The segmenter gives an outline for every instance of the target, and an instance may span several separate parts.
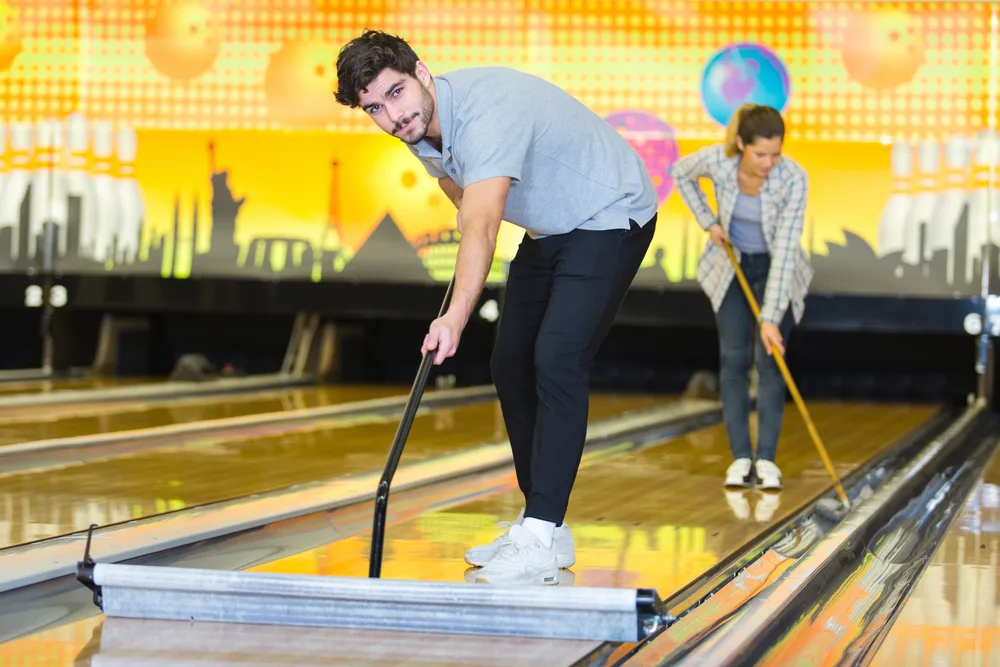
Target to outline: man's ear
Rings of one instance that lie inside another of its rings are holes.
[[[423,62],[418,60],[416,64],[416,75],[419,81],[426,86],[430,84],[432,77],[427,66]]]

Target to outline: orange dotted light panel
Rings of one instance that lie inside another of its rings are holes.
[[[91,118],[126,121],[138,128],[322,128],[343,132],[378,132],[366,117],[333,102],[338,48],[366,27],[388,29],[405,37],[436,74],[466,66],[503,64],[543,76],[568,90],[601,115],[637,108],[664,119],[690,138],[718,138],[721,119],[748,90],[767,90],[785,111],[794,137],[817,140],[867,141],[944,135],[987,125],[990,72],[990,4],[983,2],[891,2],[630,0],[0,0],[0,109],[7,119],[35,120],[81,110]]]

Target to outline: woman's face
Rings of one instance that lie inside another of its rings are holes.
[[[743,154],[742,161],[744,169],[751,174],[765,179],[768,174],[780,160],[783,141],[781,137],[776,137],[768,139],[757,137],[752,144],[745,146],[741,139],[737,138],[737,143]]]

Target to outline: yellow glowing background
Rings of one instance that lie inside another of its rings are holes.
[[[543,76],[568,90],[600,115],[637,110],[671,127],[681,155],[722,139],[724,129],[707,110],[700,91],[707,64],[720,49],[743,41],[767,47],[788,71],[789,93],[784,107],[789,133],[785,151],[809,170],[811,185],[803,244],[821,256],[849,230],[877,249],[879,217],[892,189],[890,143],[976,134],[988,125],[990,4],[981,2],[884,2],[669,0],[76,0],[0,0],[0,111],[7,122],[64,118],[73,111],[134,128],[139,136],[136,175],[147,207],[142,244],[173,231],[175,201],[179,202],[179,240],[190,239],[195,201],[200,221],[194,252],[208,252],[211,191],[207,145],[214,141],[217,169],[228,169],[230,188],[247,202],[237,218],[236,240],[245,245],[258,236],[298,237],[351,258],[387,212],[411,242],[454,226],[454,209],[402,144],[382,134],[363,113],[334,104],[335,62],[339,47],[366,27],[389,29],[408,39],[433,72],[499,63]],[[670,279],[691,278],[704,239],[674,190],[662,204],[660,222],[650,255],[660,246]],[[521,232],[505,224],[498,254],[512,257]],[[181,247],[174,275],[187,276],[191,250]]]

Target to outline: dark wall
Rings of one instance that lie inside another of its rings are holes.
[[[835,332],[796,329],[788,342],[788,366],[805,398],[883,399],[921,401],[936,401],[963,396],[976,390],[974,337],[962,334]],[[293,323],[292,316],[169,312],[147,315],[150,330],[126,333],[120,338],[119,375],[166,376],[183,353],[201,353],[218,368],[230,363],[243,374],[279,371]],[[593,389],[669,393],[682,391],[695,370],[718,370],[717,334],[713,328],[624,325],[615,325],[597,356],[592,373]],[[343,341],[341,378],[345,382],[412,384],[421,359],[420,348],[430,317],[424,320],[369,319],[349,321],[355,331]],[[59,310],[53,322],[58,369],[88,367],[93,361],[103,312],[95,310]],[[455,384],[465,386],[491,382],[489,363],[496,326],[474,317],[463,334],[458,355],[432,370],[431,386],[438,376],[454,376]],[[34,368],[41,364],[40,310],[3,309],[4,326],[0,348],[0,368]]]
[[[974,374],[975,340],[967,335],[793,331],[788,342],[788,367],[804,398],[931,401],[950,400],[976,390],[976,378]],[[715,329],[670,327],[614,326],[597,356],[592,373],[593,389],[669,393],[683,391],[691,375],[698,370],[718,371],[718,343]],[[345,346],[345,380],[412,383],[420,362],[420,346],[426,331],[427,322],[381,320],[360,323],[365,332]],[[476,321],[464,332],[457,355],[432,371],[432,376],[454,374],[457,384],[468,385],[489,382],[489,358],[495,333],[493,327]]]
[[[0,309],[2,324],[0,331],[0,369],[19,369],[40,367],[42,360],[41,325],[41,311],[37,309],[19,308]]]
[[[167,375],[179,357],[190,352],[204,354],[217,369],[229,364],[242,373],[272,373],[280,370],[294,322],[294,317],[276,316],[258,316],[247,314],[227,314],[223,315],[167,313],[150,316],[149,339],[149,372],[154,375]]]

